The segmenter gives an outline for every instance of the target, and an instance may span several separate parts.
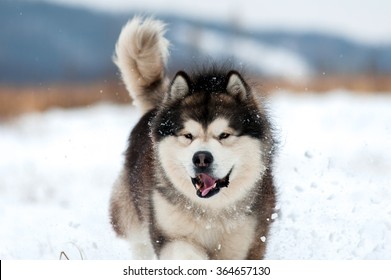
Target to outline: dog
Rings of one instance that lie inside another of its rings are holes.
[[[163,22],[150,18],[135,17],[123,27],[115,48],[114,61],[120,71],[125,85],[142,116],[131,132],[123,169],[113,187],[110,206],[111,223],[117,235],[129,240],[134,258],[142,259],[263,259],[265,252],[268,234],[276,201],[276,193],[272,171],[275,144],[272,127],[263,104],[255,91],[238,71],[214,65],[200,69],[191,74],[180,70],[170,81],[166,74],[169,42],[164,36],[166,30]]]

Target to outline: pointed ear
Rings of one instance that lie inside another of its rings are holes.
[[[166,96],[165,101],[173,101],[184,98],[189,92],[190,90],[190,80],[188,76],[185,72],[181,71],[176,74],[176,75],[172,81],[168,92]]]
[[[248,86],[238,72],[234,71],[231,71],[228,75],[228,81],[226,89],[228,93],[234,96],[238,96],[240,99],[245,100],[249,95],[249,90]]]

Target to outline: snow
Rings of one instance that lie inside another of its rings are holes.
[[[391,259],[391,253],[391,141],[391,96],[353,96],[342,91],[338,91],[326,96],[300,96],[280,95],[273,99],[272,106],[277,124],[280,128],[281,148],[276,166],[276,177],[279,188],[279,215],[275,221],[269,244],[267,257],[274,259]]]
[[[270,112],[280,141],[278,156],[275,166],[275,175],[278,188],[279,200],[275,215],[270,218],[274,221],[271,235],[260,239],[268,242],[267,259],[391,259],[391,109],[391,94],[360,95],[343,91],[335,91],[326,95],[312,94],[295,95],[288,92],[278,92],[269,99]],[[108,209],[111,186],[120,170],[123,160],[122,156],[130,129],[136,123],[139,113],[133,107],[107,104],[101,104],[86,108],[68,110],[56,109],[40,114],[29,114],[14,120],[0,123],[0,259],[59,259],[63,250],[70,259],[128,259],[132,256],[125,241],[116,238],[109,224]]]
[[[109,227],[108,212],[108,202],[111,186],[120,168],[122,161],[121,155],[126,142],[129,127],[133,125],[138,113],[128,108],[102,105],[80,110],[53,110],[43,114],[30,114],[10,123],[0,124],[0,218],[1,222],[0,243],[0,259],[58,259],[62,250],[72,259],[80,259],[79,250],[81,250],[84,259],[107,259],[118,258],[127,254],[117,255],[127,247],[124,243],[116,249],[115,245],[117,242]]]
[[[204,31],[196,37],[198,41],[189,42],[187,34],[190,30],[186,29],[175,36],[180,43],[195,45],[202,51],[212,57],[236,57],[241,64],[253,67],[256,69],[262,69],[263,74],[276,77],[283,77],[289,79],[308,78],[313,71],[303,58],[293,52],[283,48],[271,47],[247,38],[231,38],[224,36],[217,32],[211,31]]]

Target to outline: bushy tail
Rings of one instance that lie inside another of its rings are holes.
[[[165,31],[165,25],[163,22],[149,18],[144,20],[139,17],[133,17],[123,28],[116,45],[114,61],[120,70],[124,83],[132,98],[135,105],[139,106],[144,113],[156,106],[162,99],[168,83],[165,73],[166,62],[168,55],[168,49],[169,41],[164,37]]]

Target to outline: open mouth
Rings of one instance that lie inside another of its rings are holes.
[[[198,174],[195,178],[191,178],[193,184],[196,190],[196,193],[199,197],[204,198],[208,198],[218,193],[222,187],[228,187],[229,183],[229,176],[231,172],[231,170],[224,178],[220,179],[216,179],[205,173],[202,173]]]

